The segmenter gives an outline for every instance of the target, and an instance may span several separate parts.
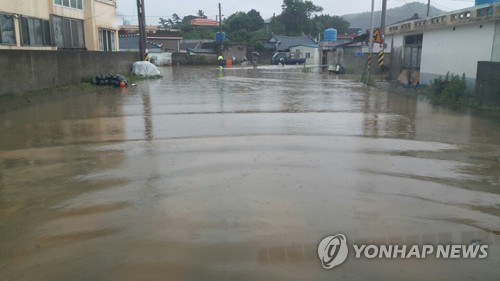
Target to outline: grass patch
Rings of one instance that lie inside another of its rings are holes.
[[[475,99],[473,93],[467,90],[466,77],[464,73],[462,76],[448,73],[446,76],[437,78],[432,81],[430,87],[423,87],[417,90],[417,94],[421,94],[427,96],[433,104],[442,105],[448,105],[471,108],[486,111],[495,111],[500,112],[500,107],[496,106],[488,105],[483,104]]]
[[[344,66],[345,75],[346,74],[354,74],[356,73],[356,69],[352,66]]]
[[[444,78],[440,77],[431,81],[431,85],[430,87],[433,99],[449,103],[453,103],[457,104],[468,103],[471,97],[467,90],[466,78],[464,73],[462,76],[451,74],[448,72]]]
[[[377,85],[374,79],[372,74],[365,72],[364,72],[361,78],[360,82],[361,82],[369,86],[375,87]]]
[[[10,111],[21,109],[29,106],[62,99],[68,97],[89,94],[93,94],[110,93],[112,87],[97,87],[88,83],[80,83],[74,85],[28,91],[23,91],[1,95],[0,96],[0,114]]]

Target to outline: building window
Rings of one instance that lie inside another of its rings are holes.
[[[38,45],[41,46],[47,46],[51,45],[51,37],[50,32],[49,21],[45,20],[30,18],[23,17],[21,20],[22,42],[23,45],[28,46]]]
[[[405,48],[404,57],[404,67],[407,68],[415,69],[416,68],[420,68],[421,63],[421,59],[422,47],[415,46],[411,47],[412,46],[408,46]]]
[[[52,19],[53,24],[54,40],[55,45],[59,48],[66,49],[84,49],[85,47],[84,34],[83,21],[75,19],[65,18],[57,16],[53,16]]]
[[[104,51],[116,51],[115,38],[115,31],[109,30],[100,29],[99,32],[99,50]]]
[[[12,16],[11,15],[1,14],[0,12],[0,44],[16,44],[15,34],[14,27],[14,21]]]
[[[405,68],[412,68],[410,69],[420,68],[421,62],[421,58],[423,38],[423,34],[417,34],[419,35],[405,36],[405,42],[404,57],[403,62]]]
[[[54,0],[55,5],[59,5],[71,8],[82,10],[83,8],[83,0]]]
[[[305,53],[306,58],[311,58],[311,53],[310,52],[306,52],[306,55]]]
[[[493,6],[490,6],[485,8],[479,9],[477,11],[477,16],[480,17],[490,16],[493,15]]]

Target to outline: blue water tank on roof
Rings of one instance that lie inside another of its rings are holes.
[[[330,42],[334,42],[337,41],[337,30],[333,28],[329,28],[324,31],[324,41]]]
[[[221,32],[217,32],[216,35],[216,41],[217,43],[224,42],[225,42],[226,36],[225,32],[219,33]]]
[[[497,2],[500,2],[500,0],[475,0],[475,4],[476,6],[478,5],[489,4]]]

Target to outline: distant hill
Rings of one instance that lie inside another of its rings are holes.
[[[396,8],[388,9],[386,17],[386,24],[389,25],[393,23],[408,19],[412,17],[416,13],[422,18],[426,17],[427,11],[427,5],[422,3],[416,2],[412,2]],[[361,28],[364,30],[370,28],[371,14],[370,12],[363,12],[365,13],[349,14],[343,16],[344,20],[350,22],[350,28]],[[431,5],[430,12],[430,16],[435,16],[441,14],[445,12]],[[381,16],[381,11],[375,11],[375,27],[380,26]]]

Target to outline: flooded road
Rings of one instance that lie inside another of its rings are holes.
[[[415,280],[498,280],[500,270],[500,117],[436,107],[419,98],[379,90],[333,76],[302,72],[296,68],[227,69],[222,77],[214,68],[162,67],[163,79],[139,82],[137,87],[92,94],[69,93],[68,97],[0,114],[0,280]],[[343,233],[351,244],[487,244],[489,248],[487,259],[356,259],[353,251],[343,264],[331,270],[323,270],[317,252],[318,244],[325,236]]]

